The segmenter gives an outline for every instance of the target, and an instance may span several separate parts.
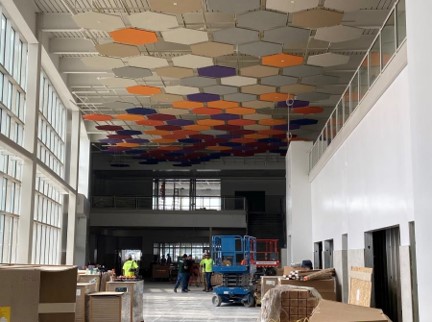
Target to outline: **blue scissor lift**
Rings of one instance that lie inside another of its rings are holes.
[[[254,295],[255,287],[253,283],[253,277],[256,271],[256,238],[251,236],[231,235],[214,235],[212,238],[211,253],[214,263],[212,272],[222,274],[222,285],[218,286],[214,288],[214,295],[212,301],[215,306],[219,306],[223,303],[243,303],[244,306],[250,307],[255,304]]]

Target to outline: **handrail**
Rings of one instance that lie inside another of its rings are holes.
[[[312,170],[333,140],[343,127],[351,115],[359,105],[375,82],[379,77],[406,40],[405,9],[405,1],[397,0],[394,5],[366,53],[360,65],[354,74],[329,117],[318,137],[314,143],[309,154],[309,170]],[[393,33],[391,33],[393,27]]]

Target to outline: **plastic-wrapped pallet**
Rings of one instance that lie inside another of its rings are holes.
[[[320,294],[313,288],[307,287],[292,286],[288,285],[281,286],[277,286],[267,291],[262,299],[261,306],[260,322],[291,322],[305,319],[310,316],[313,310],[321,298]]]

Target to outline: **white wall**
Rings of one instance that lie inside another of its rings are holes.
[[[364,249],[364,232],[396,225],[400,225],[401,237],[401,245],[409,245],[408,222],[414,220],[413,209],[412,176],[411,169],[408,76],[407,68],[405,68],[372,109],[320,172],[311,183],[312,195],[312,229],[313,241],[320,241],[334,238],[334,250],[342,250],[342,234],[348,233],[348,243],[350,249]]]
[[[432,61],[431,56],[432,44],[430,37],[432,1],[406,1],[407,11],[408,60],[410,65],[409,76],[410,100],[412,147],[414,194],[414,208],[415,216],[418,288],[419,310],[420,321],[428,322],[432,321],[432,295],[431,291],[432,275],[429,270],[432,266],[432,259],[430,247],[432,220],[432,173],[431,169],[432,161],[432,151],[431,147],[432,135],[431,125],[432,113],[430,98],[432,79]]]

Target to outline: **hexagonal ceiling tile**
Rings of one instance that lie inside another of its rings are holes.
[[[249,86],[245,86],[241,88],[241,92],[250,94],[254,94],[258,95],[275,91],[275,87],[262,85],[251,85]]]
[[[199,56],[188,54],[189,55],[185,55],[172,58],[173,64],[177,66],[184,67],[193,68],[197,68],[209,66],[213,65],[213,61],[212,59],[207,57]]]
[[[156,68],[166,66],[168,66],[168,63],[166,59],[156,57],[146,56],[137,56],[139,57],[134,57],[129,59],[128,61],[129,65],[138,67],[151,68]]]
[[[237,19],[237,26],[242,27],[248,29],[258,30],[259,31],[271,29],[278,27],[285,26],[287,22],[287,15],[283,14],[261,10],[259,11],[255,11],[246,13],[238,16]]]
[[[154,71],[161,77],[178,78],[178,79],[183,78],[190,77],[194,75],[194,73],[193,69],[181,67],[174,67],[169,66],[165,67],[158,68]]]
[[[204,92],[213,94],[222,95],[230,94],[238,92],[238,88],[237,87],[218,85],[214,86],[206,87],[202,90],[204,90]]]
[[[330,97],[330,94],[325,93],[311,92],[309,93],[304,93],[297,95],[297,99],[301,100],[314,101],[318,101],[322,100],[327,99]]]
[[[124,67],[114,68],[113,69],[114,74],[118,77],[129,78],[134,79],[139,78],[143,78],[148,76],[152,76],[152,73],[150,69],[130,66],[122,66]]]
[[[229,94],[224,96],[224,99],[228,101],[241,102],[247,101],[256,100],[256,95],[247,94],[241,93],[236,93],[234,94]]]
[[[82,56],[81,61],[85,64],[92,67],[99,68],[106,70],[118,67],[120,67],[124,66],[124,64],[122,60],[116,58],[112,58],[99,56],[91,56],[89,57],[83,57]]]
[[[128,87],[126,88],[129,93],[134,94],[145,95],[147,96],[161,93],[161,89],[159,87],[140,85],[136,85],[138,86],[134,86]]]
[[[207,7],[209,11],[217,11],[235,13],[240,13],[258,9],[260,6],[260,0],[238,0],[234,1],[228,0],[207,0]]]
[[[240,107],[236,108],[233,108],[229,110],[229,113],[237,115],[250,115],[255,113],[256,112],[255,109],[251,108]]]
[[[242,44],[238,46],[238,50],[240,53],[247,54],[253,56],[260,57],[274,54],[283,52],[282,51],[282,46],[279,44],[272,43],[260,41],[256,42],[255,42],[244,44]]]
[[[290,94],[299,94],[311,92],[315,90],[316,88],[315,86],[303,84],[293,84],[289,85],[286,85],[281,87],[280,90],[282,92]]]
[[[229,77],[226,77],[221,79],[221,83],[225,85],[236,86],[240,87],[241,86],[252,85],[257,83],[257,80],[254,78],[247,77],[241,76],[233,76]]]
[[[274,104],[270,102],[264,101],[260,101],[257,100],[253,101],[248,101],[242,102],[242,106],[245,107],[250,107],[256,109],[260,109],[269,107],[273,107]]]
[[[343,13],[329,10],[321,8],[316,9],[303,11],[294,13],[292,16],[292,25],[307,28],[314,29],[322,27],[334,26],[340,24],[342,20]]]
[[[208,103],[207,105],[210,107],[224,109],[229,109],[237,107],[239,107],[239,103],[235,102],[227,101],[223,100],[219,100],[217,101],[213,101]]]
[[[291,97],[290,95],[284,93],[280,93],[272,92],[274,93],[269,93],[261,94],[260,96],[260,100],[267,101],[276,102],[285,101]]]
[[[198,93],[196,94],[192,94],[187,96],[188,100],[196,102],[205,102],[218,101],[220,98],[220,96],[215,94],[203,93]]]
[[[234,46],[230,44],[227,44],[215,42],[205,42],[203,43],[191,45],[191,49],[193,54],[198,55],[209,57],[213,57],[212,58],[221,56],[225,55],[229,55],[233,53],[234,51]]]
[[[348,63],[350,56],[343,55],[339,54],[329,53],[324,53],[326,54],[313,55],[308,57],[308,59],[307,63],[313,65],[321,66],[324,67],[328,67],[332,66],[341,65]]]
[[[272,30],[265,31],[264,34],[263,40],[271,42],[283,44],[285,48],[292,48],[296,49],[305,47],[308,43],[310,34],[310,30],[293,27],[288,26]]]
[[[183,97],[179,95],[170,94],[160,93],[161,94],[156,94],[151,97],[152,104],[153,103],[172,103],[178,101],[180,101]]]
[[[233,76],[237,74],[236,69],[234,68],[224,66],[214,65],[215,66],[211,66],[198,69],[198,75],[203,76],[215,78],[219,78]]]
[[[142,28],[147,30],[158,31],[163,31],[171,28],[175,28],[179,26],[177,19],[175,16],[159,13],[148,11],[147,12],[135,13],[128,16],[129,21],[133,27]]]
[[[184,28],[179,28],[161,32],[162,36],[165,41],[170,42],[183,44],[188,45],[194,44],[202,42],[208,41],[208,36],[207,32],[200,31]]]
[[[242,76],[246,76],[259,78],[264,77],[277,75],[279,73],[279,69],[274,67],[265,66],[259,65],[254,65],[256,66],[251,66],[242,68],[240,69],[240,73]]]
[[[340,25],[337,26],[318,28],[314,37],[316,39],[324,41],[333,42],[341,42],[355,39],[360,38],[363,33],[363,29],[346,26]]]
[[[197,93],[199,92],[199,89],[195,87],[190,87],[178,85],[174,85],[176,86],[167,86],[165,87],[165,91],[166,93],[182,95],[187,95]]]
[[[243,117],[244,119],[255,120],[257,121],[258,120],[266,119],[271,118],[271,115],[259,114],[250,114],[252,115],[247,115]],[[248,129],[247,125],[245,128],[246,129]]]
[[[180,84],[182,85],[196,87],[202,88],[208,86],[217,85],[217,80],[215,79],[204,77],[187,77],[189,78],[185,78],[181,79]]]
[[[274,10],[289,13],[305,10],[317,7],[319,4],[319,0],[293,0],[289,1],[285,0],[267,0],[266,3],[266,9]]]
[[[95,12],[86,12],[80,13],[72,16],[77,25],[83,28],[90,29],[101,30],[109,32],[114,30],[124,28],[125,26],[120,16],[101,13]]]
[[[117,43],[107,43],[103,44],[96,44],[95,48],[101,55],[115,57],[125,57],[136,56],[140,55],[140,51],[139,50],[136,46]]]
[[[277,76],[273,76],[262,78],[261,80],[261,84],[268,85],[276,86],[277,87],[286,85],[293,84],[297,82],[297,78],[279,75],[275,75]]]
[[[300,65],[298,66],[287,67],[282,70],[283,75],[299,77],[318,75],[322,73],[322,67],[304,65]]]
[[[112,77],[108,78],[99,78],[98,80],[104,85],[110,87],[127,87],[137,85],[136,81],[129,79],[115,77]]]
[[[116,30],[109,33],[111,37],[115,42],[133,45],[141,45],[158,42],[157,36],[155,32],[148,31],[135,28],[126,28],[124,29]]]
[[[328,8],[340,11],[348,12],[352,11],[356,11],[359,10],[365,6],[365,0],[352,0],[348,1],[344,0],[326,0],[324,4],[325,7]],[[369,2],[366,2],[366,6],[367,4]]]
[[[235,45],[259,40],[259,34],[257,31],[253,31],[239,28],[229,28],[227,29],[222,29],[214,32],[213,35],[214,40],[222,43],[226,43]]]
[[[148,0],[149,6],[153,11],[173,13],[178,14],[197,11],[202,11],[202,0],[189,0],[185,1],[171,0]]]
[[[264,56],[262,59],[262,64],[265,65],[273,66],[278,67],[285,67],[299,65],[303,63],[304,58],[300,56],[296,56],[283,53],[269,56]]]

